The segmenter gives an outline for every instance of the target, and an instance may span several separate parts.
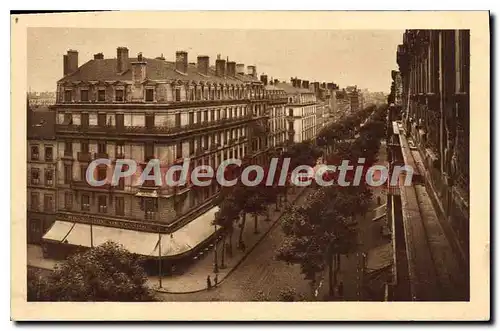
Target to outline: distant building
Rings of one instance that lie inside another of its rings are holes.
[[[261,81],[263,82],[265,90],[267,103],[267,112],[269,116],[268,124],[267,128],[269,132],[268,139],[268,147],[279,152],[284,149],[288,139],[287,132],[287,124],[286,107],[288,100],[285,90],[277,86],[278,84],[278,80],[272,80],[268,81],[267,75],[261,75]]]
[[[42,106],[49,106],[54,104],[56,100],[56,93],[54,92],[28,92],[28,104],[33,108],[39,107]]]
[[[57,204],[56,183],[57,171],[56,173],[57,151],[57,146],[55,128],[55,113],[44,106],[39,106],[37,110],[33,111],[31,107],[28,107],[27,118],[27,143],[28,147],[27,164],[27,243],[36,244],[40,243],[43,235],[51,226],[55,219]]]
[[[286,106],[286,113],[288,121],[288,126],[287,130],[289,142],[301,142],[312,139],[316,136],[316,123],[317,119],[316,112],[316,97],[313,91],[309,89],[309,81],[302,81],[301,79],[293,78],[291,80],[291,84],[282,82],[274,85],[286,91],[288,102]]]

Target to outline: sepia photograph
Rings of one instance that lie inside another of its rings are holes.
[[[152,12],[150,25],[146,13],[138,14],[133,26],[112,25],[122,12],[97,14],[95,25],[71,24],[67,14],[53,14],[54,24],[45,17],[42,24],[24,25],[19,75],[26,75],[16,83],[16,68],[12,65],[18,120],[11,125],[20,128],[11,145],[17,150],[19,185],[12,188],[24,203],[12,220],[16,259],[13,297],[28,306],[52,303],[115,303],[115,311],[125,304],[205,303],[206,307],[223,302],[245,305],[272,303],[281,307],[281,320],[298,318],[283,304],[324,305],[322,319],[339,319],[338,309],[378,309],[386,311],[378,318],[391,319],[389,302],[410,305],[414,302],[439,303],[438,308],[471,303],[476,292],[476,316],[489,317],[489,235],[489,175],[478,162],[489,160],[489,147],[478,147],[489,140],[489,94],[474,96],[473,90],[489,89],[489,37],[487,12],[459,13],[456,19],[443,20],[443,27],[413,28],[414,15],[386,27],[381,25],[384,13],[373,12],[366,24],[307,27],[248,27],[248,21],[232,28],[229,23],[204,28],[202,24],[174,26],[176,22],[202,13],[161,13],[176,18],[165,27]],[[272,13],[237,12],[241,17],[272,22]],[[102,319],[129,318],[122,311],[106,316],[101,305]],[[414,313],[414,318],[440,316],[438,310]],[[288,13],[306,21],[321,13]],[[218,319],[233,320],[246,305],[239,308]],[[471,117],[471,98],[482,99]],[[233,14],[205,13],[204,20]],[[406,307],[406,317],[423,308]],[[11,29],[27,18],[17,15]],[[255,312],[252,319],[269,318]],[[476,66],[479,57],[485,60],[482,67]],[[462,24],[470,13],[470,26]],[[324,15],[358,15],[338,12]]]

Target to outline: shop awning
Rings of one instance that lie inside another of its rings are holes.
[[[212,223],[215,219],[215,214],[219,211],[219,207],[216,206],[209,210],[181,228],[171,234],[163,234],[161,237],[161,256],[176,256],[188,252],[202,243],[213,235],[215,231],[220,229],[220,226],[215,227]],[[155,247],[155,251],[154,255],[158,256],[158,247]]]
[[[70,222],[56,220],[53,224],[52,226],[43,237],[44,240],[48,240],[61,242],[67,235],[70,231],[73,226],[74,223]]]
[[[129,230],[110,227],[106,227],[93,225],[91,230],[91,225],[77,223],[66,238],[65,242],[72,245],[84,246],[85,247],[98,246],[108,241],[111,241],[121,245],[130,252],[136,254],[148,256],[152,254],[158,242],[158,234],[152,233]],[[91,240],[91,234],[92,236],[92,243]]]

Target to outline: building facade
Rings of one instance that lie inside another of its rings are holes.
[[[397,165],[410,165],[413,169],[413,185],[390,188],[388,196],[388,213],[392,222],[395,263],[395,276],[392,295],[395,300],[420,300],[424,301],[469,300],[469,83],[469,48],[470,38],[468,30],[407,30],[403,37],[403,44],[398,46],[397,59],[400,71],[392,73],[393,82],[388,100],[390,104],[388,118],[388,155],[392,170]]]
[[[317,120],[316,111],[317,103],[315,94],[309,87],[309,83],[310,82],[295,78],[291,78],[291,84],[283,82],[276,84],[276,86],[284,90],[286,93],[288,101],[286,108],[288,141],[297,143],[312,139],[316,136],[317,132]]]
[[[215,169],[226,159],[235,158],[260,164],[267,158],[267,113],[264,86],[258,78],[255,66],[248,66],[245,73],[245,65],[216,58],[215,67],[210,67],[209,56],[197,56],[197,63],[189,63],[187,52],[177,51],[175,61],[169,62],[162,57],[146,58],[140,54],[132,59],[127,48],[119,47],[115,58],[105,59],[102,53],[95,54],[94,59],[78,66],[78,52],[70,50],[64,57],[64,76],[57,84],[57,98],[54,110],[57,116],[57,181],[59,205],[57,213],[57,228],[46,234],[47,243],[90,247],[107,240],[117,240],[132,252],[143,255],[175,259],[196,254],[197,249],[211,240],[217,230],[212,224],[217,207],[213,207],[213,201],[220,188],[215,180],[208,186],[193,186],[189,180],[182,186],[169,187],[148,179],[140,186],[137,175],[124,178],[115,186],[108,184],[117,159],[134,159],[142,171],[150,159],[159,159],[163,172],[189,158],[191,171],[195,166],[208,165]],[[90,162],[98,158],[111,159],[111,167],[98,167],[93,175],[99,180],[105,180],[106,184],[96,187],[90,186],[84,178]],[[147,236],[152,237],[140,247],[135,247],[135,242],[143,242]],[[160,239],[162,251],[158,249]]]
[[[56,173],[57,145],[55,131],[55,113],[46,107],[41,106],[35,111],[30,107],[28,107],[27,120],[27,142],[28,146],[27,165],[27,240],[28,244],[36,244],[40,243],[43,235],[51,226],[54,223],[57,206],[56,181],[57,171]]]
[[[269,115],[268,126],[269,133],[268,138],[268,145],[271,150],[279,152],[283,151],[288,139],[287,128],[286,105],[288,102],[287,96],[285,91],[277,86],[279,81],[277,79],[268,81],[267,75],[261,75],[261,81],[263,82],[265,90],[267,103],[267,110]]]

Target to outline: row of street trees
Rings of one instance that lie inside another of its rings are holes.
[[[338,273],[340,269],[340,255],[353,251],[357,249],[357,232],[353,226],[356,215],[364,215],[368,210],[369,204],[372,198],[372,193],[366,182],[362,181],[359,186],[340,187],[336,185],[316,188],[309,193],[303,205],[289,207],[282,218],[282,228],[287,238],[277,253],[277,258],[288,263],[299,264],[304,277],[311,282],[314,291],[317,277],[326,267],[328,271],[328,283],[330,296],[334,296],[334,289],[337,285]],[[386,107],[379,107],[371,106],[358,113],[348,116],[324,129],[317,137],[317,144],[323,148],[326,164],[336,164],[341,160],[347,160],[354,161],[361,157],[366,158],[364,171],[376,162],[381,140],[385,132],[385,118]],[[354,171],[346,175],[347,179],[354,177]]]

